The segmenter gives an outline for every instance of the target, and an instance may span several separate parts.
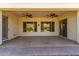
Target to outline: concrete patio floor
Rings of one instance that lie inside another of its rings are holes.
[[[53,36],[55,37],[49,36],[36,36],[38,37],[33,36],[35,37],[29,36],[25,37],[20,37],[7,41],[3,43],[4,44],[0,46],[0,55],[5,56],[40,56],[45,55],[43,56],[47,56],[51,55],[49,56],[56,55],[79,55],[79,45],[77,44],[76,43],[76,42],[66,39],[59,37]]]

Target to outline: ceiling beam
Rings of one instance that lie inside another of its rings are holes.
[[[75,11],[79,10],[79,8],[0,8],[1,11]]]

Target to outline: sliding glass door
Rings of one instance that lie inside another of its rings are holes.
[[[63,19],[65,20],[60,21],[59,25],[61,26],[59,26],[60,30],[60,35],[66,37],[67,37],[67,19]]]
[[[2,37],[3,41],[6,41],[8,38],[8,17],[4,16],[2,16]]]

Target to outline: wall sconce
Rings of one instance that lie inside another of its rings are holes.
[[[37,25],[40,26],[40,24]]]

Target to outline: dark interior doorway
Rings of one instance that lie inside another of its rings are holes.
[[[67,37],[67,19],[63,19],[65,20],[61,20],[59,23],[60,32],[60,36]]]
[[[8,17],[4,16],[2,16],[2,40],[5,41],[8,39]]]

